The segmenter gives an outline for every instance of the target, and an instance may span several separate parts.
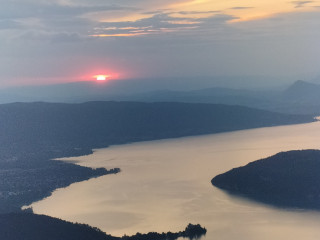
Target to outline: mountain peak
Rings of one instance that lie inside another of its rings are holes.
[[[302,80],[298,80],[294,82],[291,86],[309,86],[318,85],[313,83],[312,83]]]
[[[284,91],[284,96],[287,98],[298,100],[313,100],[311,101],[319,100],[320,92],[320,85],[308,82],[301,80],[299,80],[295,82]]]
[[[285,90],[286,92],[296,90],[300,90],[298,91],[305,90],[311,90],[318,89],[316,90],[320,89],[320,85],[318,84],[313,83],[301,80],[298,80],[296,81],[290,86]]]

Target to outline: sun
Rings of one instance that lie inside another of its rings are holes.
[[[106,73],[100,72],[100,74],[92,75],[91,74],[90,78],[92,81],[103,82],[108,82],[108,81],[117,79],[118,75],[113,73]]]
[[[106,75],[98,75],[96,76],[95,76],[97,81],[107,81],[105,80],[109,77]]]

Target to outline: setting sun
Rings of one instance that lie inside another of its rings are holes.
[[[100,81],[104,81],[110,76],[106,75],[98,75],[94,77],[97,79],[95,80]]]

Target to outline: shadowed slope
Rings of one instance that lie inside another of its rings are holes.
[[[234,194],[241,195],[249,198],[255,200],[281,207],[293,207],[313,209],[320,209],[320,150],[304,150],[302,151],[296,151],[282,152],[270,157],[250,163],[243,167],[236,168],[215,177],[211,181],[213,185]]]

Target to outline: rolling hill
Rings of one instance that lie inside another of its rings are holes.
[[[82,147],[90,148],[130,142],[197,135],[253,128],[307,122],[313,121],[312,116],[280,114],[267,111],[238,106],[233,106],[214,104],[163,103],[115,102],[90,102],[79,104],[39,103],[17,103],[0,105],[0,140],[2,146],[10,146],[10,148],[29,149],[42,147],[47,148],[56,146],[77,148]]]
[[[231,193],[261,202],[280,207],[293,208],[320,209],[320,177],[319,173],[320,167],[320,150],[298,150],[296,151],[282,152],[270,157],[253,162],[245,166],[233,169],[227,172],[214,177],[211,182],[215,186]]]

